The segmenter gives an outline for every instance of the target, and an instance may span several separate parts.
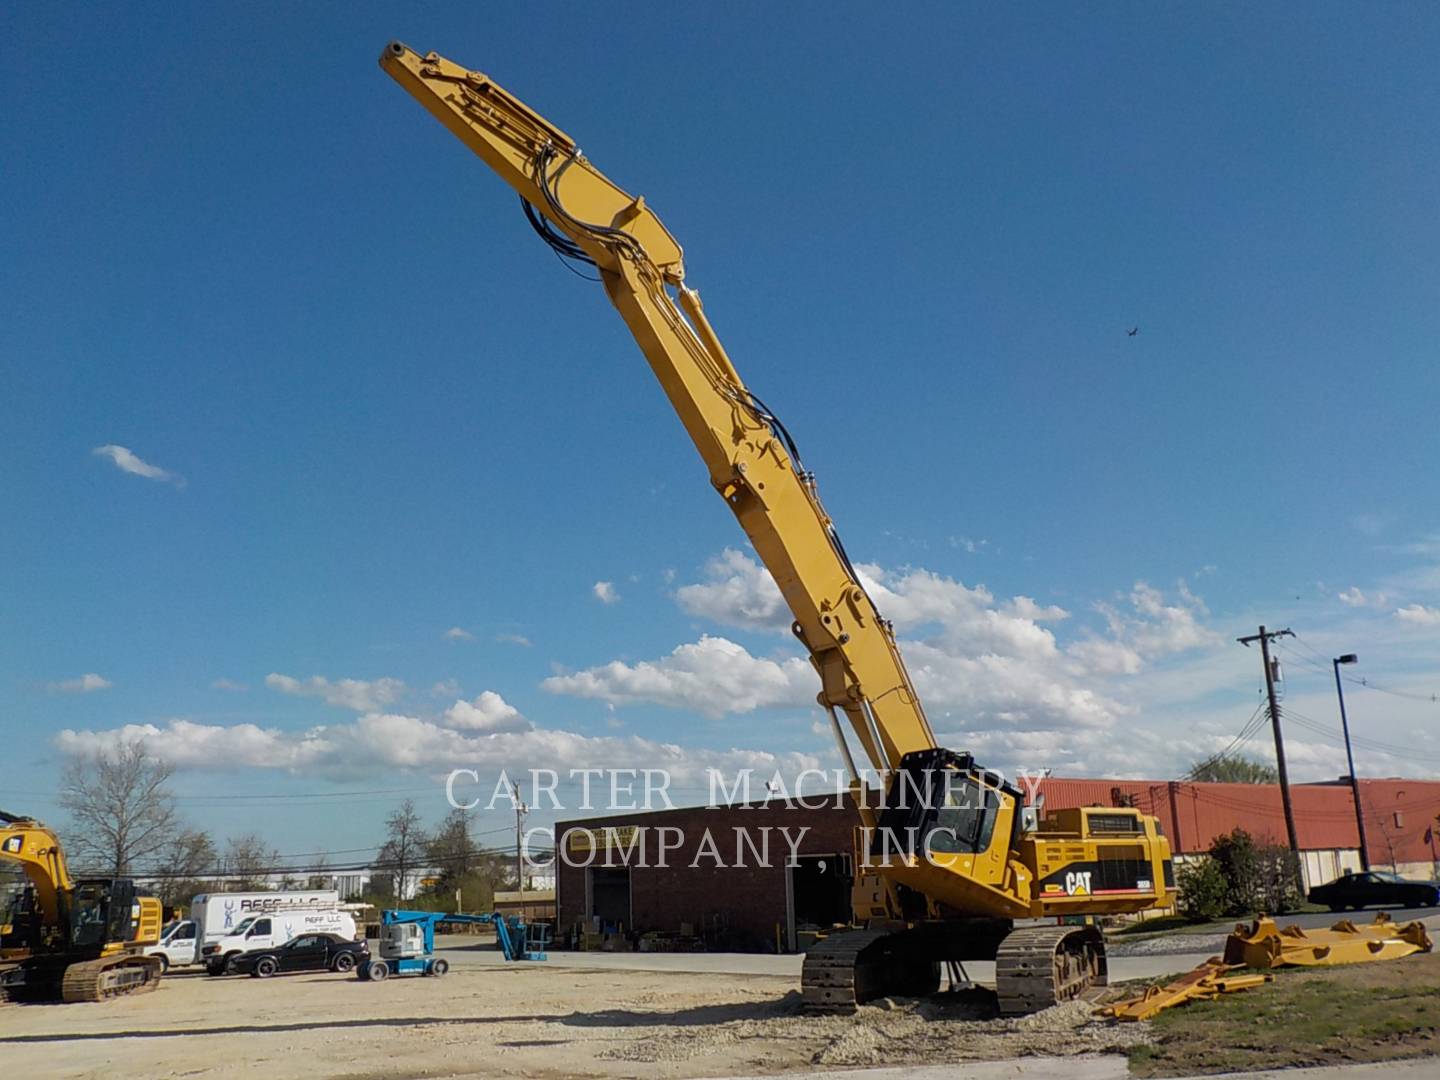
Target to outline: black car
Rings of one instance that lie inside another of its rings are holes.
[[[368,942],[351,940],[330,933],[314,933],[300,936],[276,948],[241,954],[234,959],[231,970],[236,974],[248,974],[255,977],[265,978],[283,972],[332,970],[337,972],[348,973],[369,956]]]
[[[1327,905],[1332,911],[1371,906],[1427,907],[1440,905],[1440,886],[1433,882],[1407,880],[1394,873],[1368,871],[1359,873],[1348,873],[1333,881],[1310,890],[1308,898],[1311,903]]]

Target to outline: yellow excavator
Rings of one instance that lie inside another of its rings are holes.
[[[136,895],[135,883],[127,878],[71,878],[62,847],[54,831],[35,819],[0,811],[0,859],[18,863],[28,882],[12,906],[0,944],[0,993],[10,1000],[86,1002],[156,990],[163,971],[158,957],[143,955],[144,947],[159,942],[163,910],[159,899]]]
[[[794,615],[793,633],[808,651],[820,681],[818,703],[828,712],[859,810],[853,928],[828,936],[807,954],[801,979],[805,1000],[814,1011],[846,1012],[872,997],[933,992],[940,984],[941,964],[993,959],[1000,1006],[1005,1014],[1027,1013],[1076,996],[1106,979],[1103,937],[1083,916],[1136,912],[1174,899],[1170,848],[1155,819],[1129,808],[1075,808],[1030,821],[1020,791],[964,754],[938,746],[889,624],[876,609],[819,499],[814,475],[803,467],[794,441],[774,412],[744,383],[685,279],[682,249],[642,197],[633,197],[602,174],[569,136],[484,74],[395,42],[382,51],[380,66],[518,193],[529,224],[562,259],[594,268],[699,452],[714,488],[731,508]],[[867,799],[840,717],[841,713],[872,768],[887,780],[883,800]]]

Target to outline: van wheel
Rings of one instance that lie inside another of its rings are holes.
[[[343,973],[349,973],[355,966],[355,959],[353,955],[349,953],[340,953],[335,959],[333,963],[333,968],[336,972]]]
[[[221,973],[225,975],[231,975],[235,974],[235,963],[239,953],[233,953],[226,956],[221,963]]]
[[[259,959],[255,965],[254,970],[254,974],[258,977],[263,978],[267,978],[275,974],[278,969],[278,963],[274,958],[266,956]]]
[[[448,971],[449,964],[445,959],[440,958],[433,961],[430,970],[430,974],[437,977],[444,976]]]

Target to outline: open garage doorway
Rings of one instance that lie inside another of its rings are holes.
[[[788,920],[788,944],[791,951],[804,951],[813,943],[815,933],[852,920],[852,905],[851,892],[853,881],[852,857],[848,854],[801,855],[787,868]]]
[[[600,931],[632,930],[631,880],[629,867],[590,867],[586,872],[587,915],[593,920],[598,920]]]

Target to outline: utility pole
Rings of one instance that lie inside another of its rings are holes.
[[[524,876],[523,855],[523,826],[525,816],[528,812],[528,808],[521,798],[518,783],[512,782],[513,795],[516,817],[516,855],[517,889],[521,894],[520,901],[523,909]]]
[[[1236,639],[1247,647],[1258,640],[1260,644],[1277,761],[1277,770],[1290,849],[1298,861],[1300,857],[1300,851],[1291,798],[1280,720],[1280,711],[1276,695],[1274,674],[1268,645],[1272,640],[1287,636],[1294,637],[1293,632],[1288,629],[1269,633],[1261,624],[1258,634]]]
[[[1361,791],[1356,773],[1348,728],[1348,721],[1339,666],[1343,664],[1352,664],[1357,662],[1358,658],[1355,654],[1345,654],[1332,660],[1337,690],[1350,779],[1355,809],[1360,856],[1362,870],[1368,871],[1370,867],[1361,798]]]

